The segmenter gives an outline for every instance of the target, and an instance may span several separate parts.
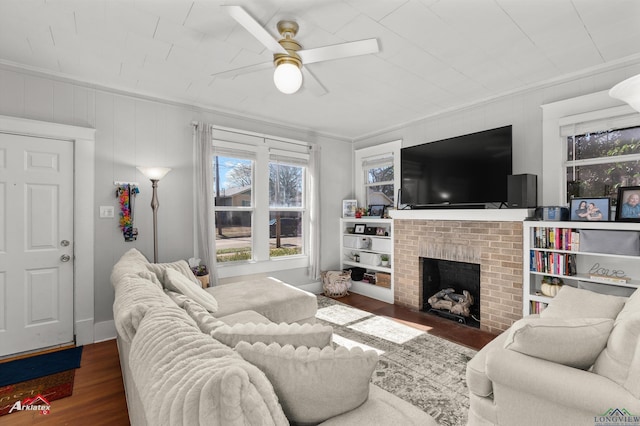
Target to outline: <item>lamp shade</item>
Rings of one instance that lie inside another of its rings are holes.
[[[629,104],[635,111],[640,111],[640,74],[616,84],[609,92],[609,95],[614,98],[621,100]]]
[[[159,180],[163,178],[172,168],[160,167],[136,167],[142,173],[148,178],[152,180]]]
[[[277,66],[274,72],[274,82],[279,91],[286,94],[292,94],[298,91],[302,84],[302,73],[298,66],[289,62],[283,62]]]

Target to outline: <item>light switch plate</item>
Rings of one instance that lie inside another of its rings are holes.
[[[114,216],[114,206],[100,206],[100,218],[113,218]]]

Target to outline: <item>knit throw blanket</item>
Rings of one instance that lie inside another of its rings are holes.
[[[262,371],[244,360],[230,348],[200,331],[193,320],[181,308],[150,307],[145,313],[132,340],[130,359],[132,375],[144,406],[148,424],[159,425],[196,425],[200,424],[229,426],[238,425],[289,425],[271,384]]]

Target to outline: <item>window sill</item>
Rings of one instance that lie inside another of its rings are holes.
[[[305,255],[303,256],[292,256],[284,258],[275,258],[263,261],[236,262],[227,264],[223,263],[218,263],[217,267],[218,271],[218,277],[223,278],[234,277],[244,275],[275,272],[285,270],[304,268],[309,267],[309,257]]]

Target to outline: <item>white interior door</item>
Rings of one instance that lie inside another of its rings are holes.
[[[0,133],[0,356],[18,353],[71,342],[74,336],[73,325],[73,142]]]

